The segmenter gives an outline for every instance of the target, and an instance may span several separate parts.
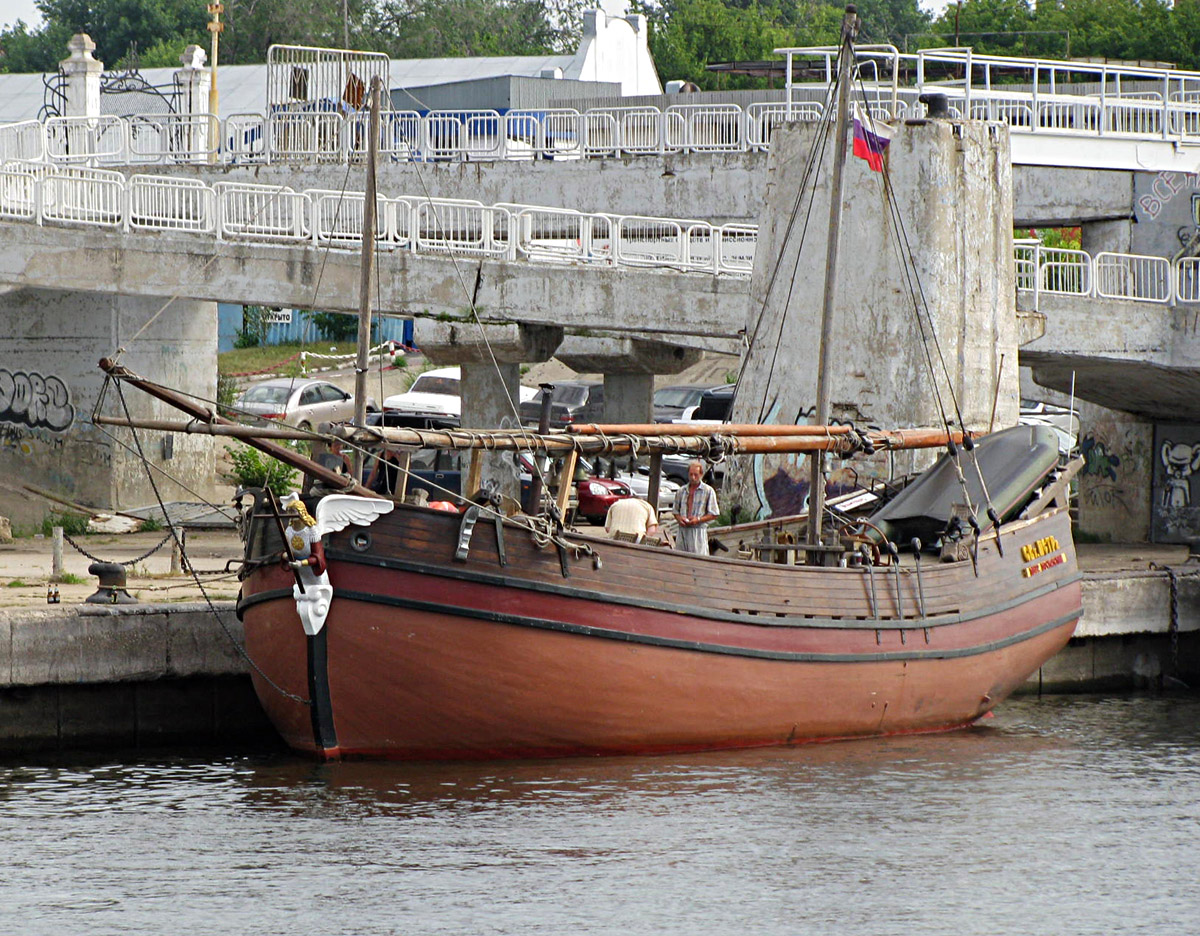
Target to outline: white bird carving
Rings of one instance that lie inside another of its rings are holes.
[[[391,501],[343,494],[333,494],[323,497],[315,507],[315,518],[308,513],[298,494],[290,493],[281,500],[281,507],[295,509],[298,514],[287,526],[286,532],[295,561],[293,566],[300,581],[292,587],[298,613],[306,635],[315,636],[322,628],[330,608],[333,592],[326,569],[322,541],[324,535],[342,530],[350,525],[368,526],[380,516],[391,511],[395,505]]]

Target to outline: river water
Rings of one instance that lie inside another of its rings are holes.
[[[681,757],[454,765],[314,764],[286,754],[138,753],[0,763],[0,933],[495,934],[948,934],[1180,934],[1200,932],[1200,698],[1065,698],[1012,700],[978,728],[940,735]]]

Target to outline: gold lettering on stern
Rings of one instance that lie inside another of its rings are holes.
[[[1024,562],[1033,564],[1025,567],[1022,571],[1022,577],[1029,578],[1065,562],[1065,555],[1058,551],[1061,547],[1059,542],[1055,536],[1050,535],[1039,539],[1032,543],[1022,546],[1020,550],[1021,557]]]

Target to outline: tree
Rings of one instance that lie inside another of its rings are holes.
[[[586,0],[384,0],[368,12],[368,47],[386,52],[395,58],[531,55],[571,52],[577,46]]]

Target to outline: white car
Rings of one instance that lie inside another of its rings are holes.
[[[427,370],[419,374],[407,392],[385,398],[383,408],[385,412],[400,413],[419,416],[461,416],[460,380],[461,374],[459,366]],[[533,388],[521,386],[519,403],[532,397],[537,391]]]
[[[247,388],[235,403],[235,409],[241,414],[280,421],[287,425],[307,430],[315,429],[320,423],[345,421],[354,418],[355,405],[353,396],[327,380],[296,378],[274,378],[256,383]],[[369,413],[379,410],[374,400],[368,397],[366,408]]]

